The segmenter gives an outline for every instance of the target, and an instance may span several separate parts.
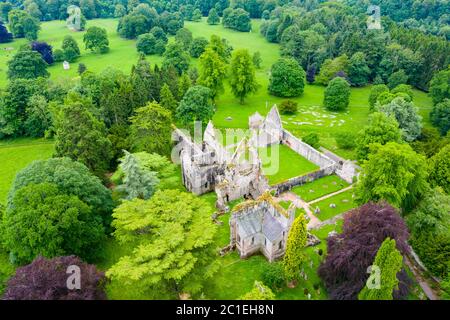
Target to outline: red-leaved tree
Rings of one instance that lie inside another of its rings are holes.
[[[404,255],[409,249],[407,243],[409,232],[403,220],[396,209],[386,203],[368,203],[349,212],[344,218],[343,233],[328,237],[328,253],[326,258],[319,268],[318,273],[325,283],[330,299],[341,300],[357,299],[358,294],[364,286],[369,276],[366,269],[372,265],[377,252],[383,241],[388,237],[395,240],[399,251]],[[400,281],[399,288],[394,293],[394,298],[399,299],[407,295],[410,281],[406,273],[403,269],[397,276]]]
[[[32,263],[17,269],[15,274],[8,282],[6,291],[3,298],[5,300],[102,300],[106,299],[104,288],[106,281],[104,273],[97,270],[95,266],[85,263],[80,258],[73,256],[65,256],[48,259],[41,257],[36,258]],[[80,283],[80,289],[72,289],[68,287],[67,280],[73,273],[67,273],[69,266],[75,266],[79,267]]]

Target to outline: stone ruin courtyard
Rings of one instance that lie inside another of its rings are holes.
[[[224,139],[210,121],[206,128],[201,142],[193,141],[186,133],[176,129],[174,134],[181,167],[182,181],[186,189],[198,195],[203,195],[215,191],[217,198],[216,204],[217,212],[213,214],[213,220],[217,222],[219,217],[232,211],[228,222],[230,226],[230,243],[220,251],[222,255],[235,248],[243,259],[260,252],[271,262],[283,256],[290,227],[296,216],[304,214],[308,222],[308,230],[318,229],[325,225],[332,224],[345,212],[355,207],[353,200],[352,184],[356,177],[358,168],[353,162],[340,158],[327,150],[317,150],[308,145],[283,128],[283,123],[275,104],[265,118],[256,113],[249,118],[249,130],[231,138]],[[309,234],[308,245],[315,245],[321,241]]]

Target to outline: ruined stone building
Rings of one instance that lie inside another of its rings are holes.
[[[285,209],[275,202],[269,192],[267,192],[255,200],[249,200],[238,205],[234,208],[229,222],[231,234],[231,247],[236,248],[239,253],[241,258],[246,258],[256,253],[260,252],[271,262],[283,256],[285,252],[288,234],[295,217],[295,206],[291,204],[289,208]]]
[[[267,190],[272,189],[278,193],[288,190],[294,186],[303,184],[333,173],[337,174],[350,183],[355,173],[350,163],[340,163],[305,143],[283,128],[282,121],[276,106],[273,107],[264,119],[258,112],[249,117],[249,126],[250,132],[235,145],[224,147],[218,138],[216,131],[211,121],[207,126],[201,143],[194,142],[188,135],[177,129],[174,133],[174,139],[177,143],[177,148],[182,171],[182,180],[187,190],[199,195],[212,191],[216,192],[218,200],[216,204],[217,208],[224,210],[228,202],[244,197],[255,199],[261,195]],[[266,147],[275,144],[284,144],[303,157],[320,167],[318,171],[299,177],[294,177],[276,186],[269,186],[266,178],[263,173],[261,160],[258,154],[258,148]]]

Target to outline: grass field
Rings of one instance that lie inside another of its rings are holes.
[[[287,146],[282,144],[280,145],[274,145],[267,147],[257,149],[263,165],[263,173],[268,179],[270,185],[275,185],[291,178],[309,173],[319,169],[319,167],[298,154]]]
[[[301,186],[294,187],[291,191],[299,196],[303,200],[307,202],[314,200],[326,195],[340,190],[350,185],[345,181],[335,175],[330,175],[332,176],[327,176]]]
[[[352,196],[354,191],[350,189],[339,194],[316,203],[311,205],[311,210],[314,210],[317,206],[320,210],[320,213],[315,215],[322,221],[330,219],[339,214],[344,213],[358,206],[353,200]],[[329,206],[334,203],[336,206],[334,209]]]
[[[248,128],[248,116],[257,111],[265,116],[272,105],[280,103],[283,99],[271,96],[267,91],[269,70],[271,66],[280,56],[278,44],[269,43],[259,34],[260,20],[252,20],[253,31],[249,33],[243,33],[225,28],[221,25],[210,26],[203,18],[202,22],[186,22],[185,27],[192,31],[194,37],[202,36],[208,38],[213,34],[226,38],[234,48],[247,48],[252,53],[259,51],[262,57],[262,67],[256,72],[260,87],[257,93],[248,97],[243,105],[232,95],[229,85],[225,83],[225,92],[218,98],[216,112],[213,118],[214,125],[219,128]],[[355,152],[337,148],[334,137],[337,132],[347,131],[358,132],[367,122],[367,118],[369,114],[368,101],[370,86],[363,88],[352,88],[348,113],[331,113],[325,110],[322,105],[324,86],[307,85],[303,96],[293,99],[299,103],[299,112],[292,116],[282,116],[286,128],[292,131],[298,136],[303,136],[309,133],[317,133],[320,138],[320,144],[346,158],[355,159]],[[127,40],[119,37],[116,31],[118,19],[97,19],[88,21],[88,26],[99,26],[106,29],[110,43],[110,52],[104,55],[92,53],[85,50],[82,40],[84,32],[72,32],[67,29],[64,21],[52,21],[42,23],[38,41],[48,41],[55,49],[59,48],[65,35],[70,34],[78,41],[82,56],[72,66],[70,70],[63,70],[61,62],[48,67],[52,79],[60,81],[69,81],[77,78],[77,63],[84,63],[90,71],[98,72],[109,67],[113,67],[129,73],[133,64],[137,61],[138,55],[135,46],[135,40]],[[26,43],[26,39],[18,39],[13,42],[0,45],[0,88],[7,84],[6,73],[7,68],[6,63],[15,53],[20,46]],[[424,120],[424,126],[431,126],[429,118],[432,102],[426,93],[416,90],[414,101],[419,108]],[[160,64],[163,57],[152,55],[147,58],[153,64]],[[191,59],[191,65],[197,65],[197,59]],[[14,50],[4,50],[10,47]],[[226,120],[229,116],[233,120]]]
[[[0,199],[0,203],[5,203],[10,186],[17,172],[25,167],[34,160],[46,159],[52,156],[53,152],[53,142],[47,140],[39,139],[35,140],[31,139],[15,139],[17,140],[0,141]]]

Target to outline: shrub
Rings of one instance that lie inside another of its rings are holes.
[[[281,263],[277,262],[278,263],[271,263],[266,265],[262,273],[262,282],[273,290],[277,290],[281,289],[285,286],[286,282],[283,266]]]
[[[344,149],[350,150],[355,148],[356,146],[356,140],[357,134],[353,132],[340,132],[336,134],[335,139],[337,144],[339,148]]]
[[[285,114],[295,114],[297,111],[298,107],[298,103],[292,100],[285,100],[280,103],[279,108],[280,113]]]
[[[341,111],[347,109],[349,104],[350,92],[350,86],[348,82],[344,79],[340,77],[338,77],[331,80],[328,85],[325,91],[324,96],[324,101],[323,103],[326,109],[333,111]]]
[[[307,135],[303,137],[302,136],[302,141],[306,143],[316,149],[320,147],[319,140],[320,140],[318,135],[315,133],[311,133]]]
[[[144,33],[146,34],[139,35],[136,43],[136,47],[138,52],[141,52],[147,55],[154,54],[155,52],[156,40],[153,34],[149,33]]]

